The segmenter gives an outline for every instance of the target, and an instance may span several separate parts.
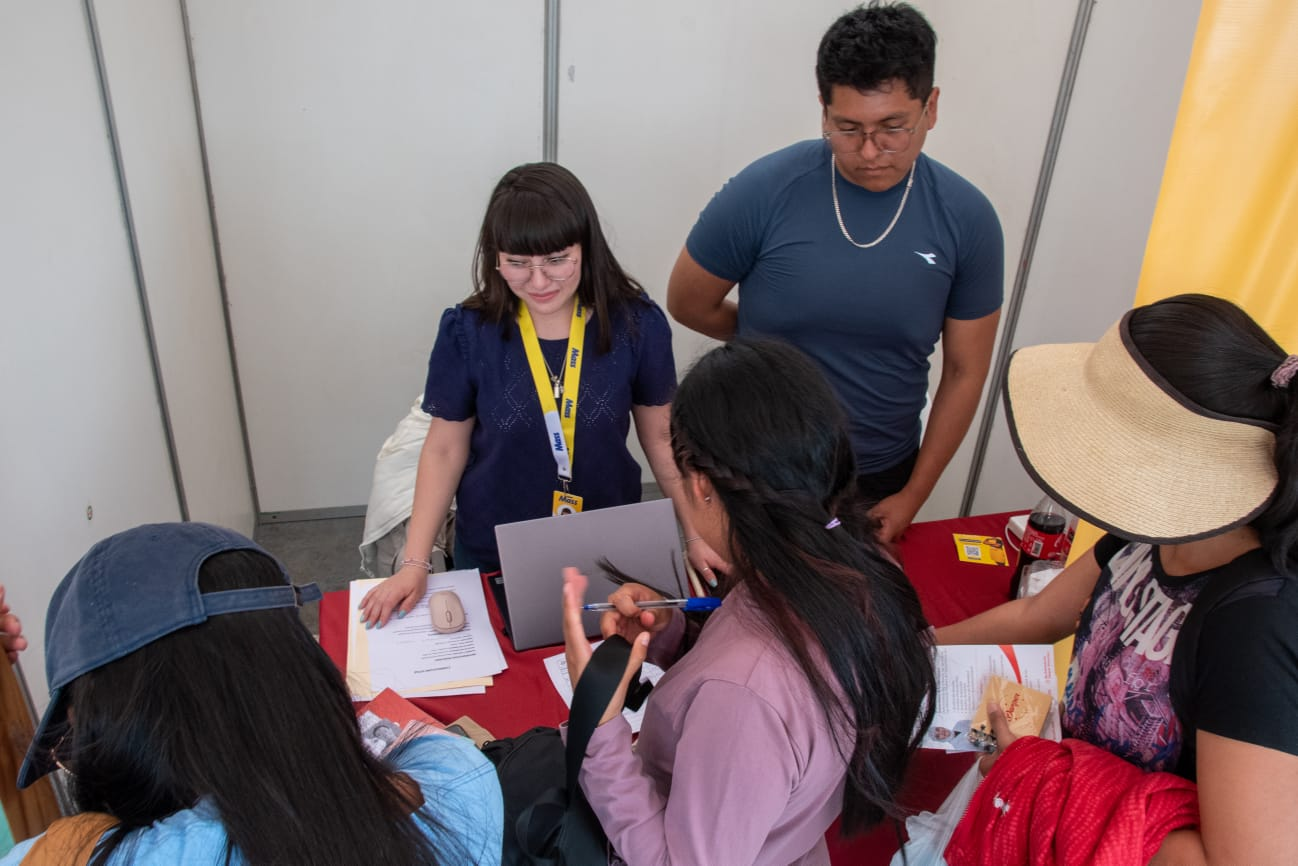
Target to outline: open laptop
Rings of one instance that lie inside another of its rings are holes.
[[[628,576],[673,594],[689,590],[673,508],[668,498],[640,503],[499,525],[496,531],[507,610],[505,614],[516,651],[562,643],[562,568],[574,565],[590,579],[586,602],[603,602],[617,587],[597,565],[602,557]],[[599,613],[584,613],[588,635],[599,634]]]

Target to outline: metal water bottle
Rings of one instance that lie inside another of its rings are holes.
[[[1048,496],[1044,496],[1034,508],[1030,515],[1021,541],[1017,565],[1010,584],[1009,596],[1011,600],[1019,597],[1025,571],[1034,563],[1044,560],[1062,562],[1067,556],[1070,546],[1068,530],[1070,516],[1065,509]]]

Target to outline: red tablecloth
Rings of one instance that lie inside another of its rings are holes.
[[[920,596],[926,616],[935,627],[949,624],[991,607],[1006,597],[1012,569],[959,562],[952,534],[957,533],[1001,536],[1010,513],[914,524],[899,543],[901,562]],[[507,637],[500,640],[508,668],[483,695],[414,699],[415,703],[435,717],[447,722],[466,714],[498,737],[514,736],[536,725],[557,725],[567,718],[567,708],[552,686],[541,660],[561,650],[555,647],[516,652]],[[914,810],[935,809],[969,766],[973,756],[922,750],[913,761],[902,797],[904,806]],[[898,845],[892,826],[886,825],[851,841],[838,840],[835,827],[829,833],[832,862],[842,865],[886,864]],[[320,643],[341,670],[345,670],[347,622],[350,612],[347,592],[326,593],[320,604]],[[502,621],[490,591],[484,587],[492,622],[499,634]],[[555,598],[555,616],[559,616],[559,598]]]

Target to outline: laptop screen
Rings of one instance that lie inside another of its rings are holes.
[[[602,558],[631,578],[664,591],[685,595],[688,586],[675,516],[670,499],[657,500],[496,526],[496,531],[507,611],[503,611],[516,650],[562,643],[562,569],[567,566],[576,567],[590,579],[586,602],[603,602],[617,587],[598,566]],[[588,635],[598,635],[599,613],[584,614]]]

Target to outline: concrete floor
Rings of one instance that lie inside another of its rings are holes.
[[[280,560],[295,583],[317,582],[323,592],[347,589],[349,582],[364,576],[360,569],[360,556],[358,551],[364,524],[362,517],[285,522],[270,522],[259,525],[255,533],[255,540]],[[303,622],[318,638],[318,612],[316,604],[307,604],[301,610]]]

